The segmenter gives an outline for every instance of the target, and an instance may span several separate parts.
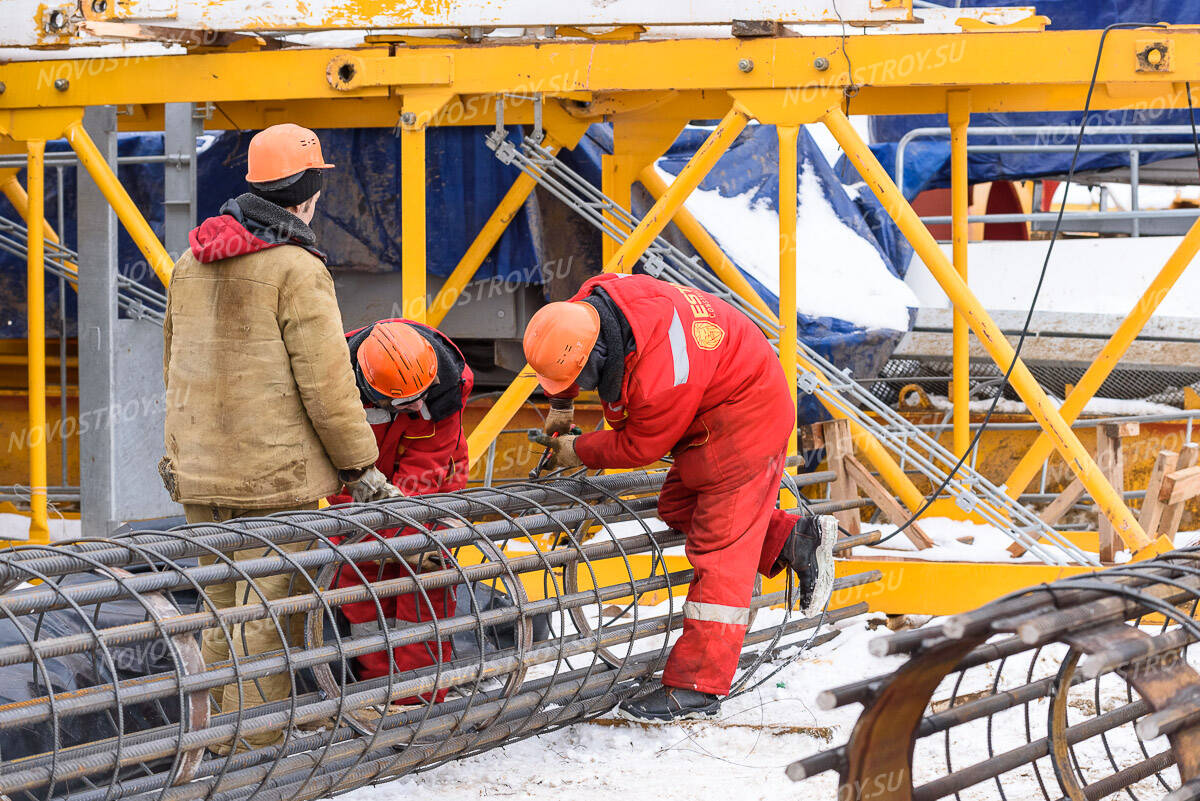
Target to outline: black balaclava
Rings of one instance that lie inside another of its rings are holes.
[[[249,184],[251,193],[282,207],[286,208],[299,206],[323,189],[323,169],[310,168],[299,174],[278,181]]]

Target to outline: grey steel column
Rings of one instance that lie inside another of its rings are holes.
[[[84,536],[99,536],[110,532],[115,515],[113,484],[117,471],[113,444],[114,432],[108,420],[113,401],[115,370],[115,350],[114,333],[117,321],[117,218],[86,169],[77,168],[77,240],[79,244],[78,320],[79,362],[79,412],[82,532]],[[115,107],[105,106],[85,109],[84,127],[112,168],[116,169],[117,144]]]
[[[188,233],[196,224],[196,138],[202,131],[202,120],[196,117],[192,103],[166,103],[164,107],[164,153],[169,159],[164,165],[164,245],[172,258],[177,259],[188,247]]]
[[[102,536],[126,521],[177,514],[181,509],[169,499],[158,478],[157,463],[163,452],[164,390],[162,380],[162,327],[144,320],[119,319],[116,300],[118,268],[116,217],[89,175],[80,168],[77,207],[78,242],[87,244],[79,250],[80,439],[82,526],[84,536]],[[116,166],[116,116],[113,107],[87,108],[84,125],[111,165]],[[142,278],[149,272],[143,259],[128,266],[131,277]]]

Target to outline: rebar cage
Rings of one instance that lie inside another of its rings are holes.
[[[797,781],[834,769],[840,773],[839,799],[1031,798],[1093,800],[1123,794],[1134,800],[1164,797],[1176,801],[1200,797],[1200,674],[1192,667],[1190,646],[1200,638],[1200,548],[1188,548],[1149,561],[1035,586],[931,627],[896,634],[871,643],[876,656],[909,655],[908,661],[892,675],[868,679],[824,692],[817,701],[826,710],[859,702],[864,708],[848,743],[794,762],[787,771]]]
[[[640,691],[661,665],[682,622],[680,597],[692,575],[679,552],[684,538],[653,516],[663,470],[595,477],[567,476],[447,494],[144,531],[49,546],[23,546],[0,554],[0,694],[0,793],[10,799],[300,799],[322,797],[423,769],[607,712],[618,702]],[[819,626],[866,611],[862,601],[810,620],[793,613],[791,586],[757,593],[751,604],[759,613],[747,634],[739,687],[784,647],[826,639]],[[430,651],[426,666],[399,671],[391,649],[415,645]],[[383,653],[387,675],[360,679],[358,659]],[[372,625],[348,624],[343,613],[349,603],[374,608]],[[837,588],[862,586],[879,578],[874,572],[838,579]],[[418,612],[399,620],[388,603],[403,598]]]

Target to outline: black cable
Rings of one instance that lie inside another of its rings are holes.
[[[921,517],[940,496],[974,451],[988,426],[1014,370],[1027,337],[1056,243],[1059,237],[1069,189],[1073,181],[1085,133],[1105,43],[1108,34],[1115,29],[1131,29],[1153,27],[1167,27],[1166,23],[1116,23],[1104,28],[1099,44],[1069,171],[1063,186],[1063,198],[1059,206],[1054,227],[1032,299],[1011,362],[1004,374],[1001,385],[976,433],[964,453],[935,490],[927,497],[920,508],[906,521],[893,532],[877,541],[877,546],[902,533]],[[1200,169],[1200,144],[1198,144],[1197,156]],[[1188,96],[1190,110],[1191,102],[1189,89]]]
[[[1197,135],[1197,126],[1191,91],[1190,82],[1185,82],[1185,88],[1188,104],[1192,135],[1197,163],[1198,174],[1200,174],[1200,139]]]

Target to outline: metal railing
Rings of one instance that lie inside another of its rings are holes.
[[[1141,221],[1149,219],[1192,221],[1200,214],[1200,209],[1172,209],[1144,210],[1140,208],[1141,153],[1193,153],[1195,148],[1190,125],[1093,125],[1086,128],[1084,136],[1116,136],[1175,135],[1186,137],[1187,141],[1176,143],[1092,142],[1079,145],[1080,152],[1128,153],[1130,162],[1131,210],[1110,211],[1103,207],[1098,211],[1064,212],[1063,223],[1129,221],[1131,236],[1142,236]],[[1036,141],[1007,144],[968,144],[967,153],[1072,153],[1075,149],[1074,142],[1057,143],[1041,141],[1043,137],[1069,137],[1073,140],[1079,133],[1078,126],[1048,125],[1044,126],[983,126],[968,128],[968,137],[1037,137]],[[897,185],[904,187],[905,155],[909,145],[918,138],[950,138],[950,127],[927,127],[910,130],[898,141],[895,159],[895,177]],[[969,215],[968,222],[1054,224],[1057,212],[1013,213]],[[921,219],[928,225],[944,225],[953,222],[949,215],[931,215]]]

